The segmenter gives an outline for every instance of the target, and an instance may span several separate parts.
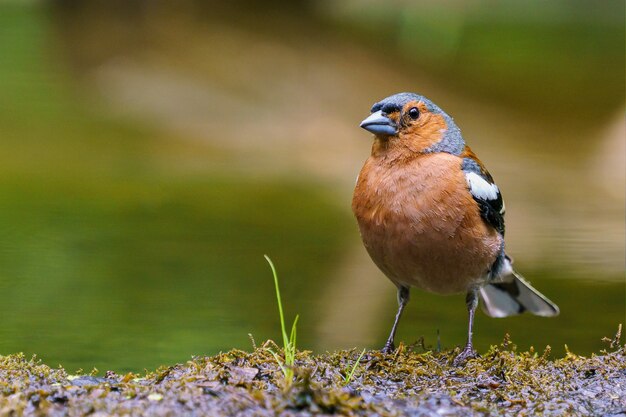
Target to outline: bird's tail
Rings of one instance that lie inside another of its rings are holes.
[[[552,302],[528,283],[518,274],[511,270],[510,274],[501,278],[496,282],[486,285],[480,289],[480,293],[483,300],[482,304],[484,312],[491,317],[503,317],[520,314],[526,311],[538,316],[551,317],[559,314],[559,307]]]

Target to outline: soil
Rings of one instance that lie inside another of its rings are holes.
[[[549,346],[542,352],[529,351],[521,352],[506,337],[504,342],[461,367],[451,365],[458,349],[440,352],[428,350],[421,346],[400,346],[392,355],[370,350],[363,355],[355,350],[319,354],[303,351],[297,353],[293,381],[286,381],[283,372],[268,348],[277,349],[270,341],[251,352],[235,350],[209,357],[196,357],[186,363],[161,368],[142,376],[134,374],[119,375],[111,371],[103,375],[70,375],[63,368],[54,369],[21,354],[0,356],[0,416],[44,415],[55,416],[155,415],[160,416],[202,415],[281,416],[339,415],[354,416],[480,416],[484,415],[521,416],[529,415],[568,416],[577,415],[626,416],[626,347],[612,340],[611,349],[584,358],[568,352],[564,358],[551,359]]]

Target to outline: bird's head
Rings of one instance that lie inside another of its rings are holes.
[[[412,93],[400,93],[388,97],[374,104],[371,110],[371,115],[361,122],[360,126],[374,134],[376,139],[374,147],[374,152],[399,151],[407,151],[414,153],[448,152],[457,155],[462,152],[465,144],[458,128],[452,118],[431,101],[420,95]]]

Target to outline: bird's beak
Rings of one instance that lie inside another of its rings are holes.
[[[376,135],[385,136],[392,136],[397,134],[397,126],[394,121],[389,118],[385,115],[379,110],[368,117],[361,122],[360,127],[373,133]]]

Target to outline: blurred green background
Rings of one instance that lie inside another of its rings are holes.
[[[601,337],[611,335],[625,318],[624,245],[625,134],[624,115],[624,3],[620,1],[444,1],[294,1],[287,8],[279,2],[175,2],[67,0],[50,2],[0,0],[0,355],[21,351],[70,369],[142,370],[236,347],[250,350],[249,332],[259,341],[280,336],[271,273],[262,256],[269,253],[278,268],[287,315],[300,314],[299,347],[317,351],[382,345],[395,312],[395,289],[372,264],[361,245],[349,207],[354,179],[369,152],[372,137],[357,127],[375,101],[398,91],[416,91],[430,98],[455,117],[471,147],[480,155],[500,185],[507,202],[507,246],[520,272],[561,307],[562,315],[550,320],[527,316],[504,319],[477,318],[475,337],[479,351],[499,342],[507,331],[521,348],[550,346],[561,355],[565,342],[574,353],[587,354],[602,348]],[[433,346],[439,329],[444,347],[463,344],[467,320],[462,296],[442,297],[415,291],[397,336],[408,344],[423,336]]]

